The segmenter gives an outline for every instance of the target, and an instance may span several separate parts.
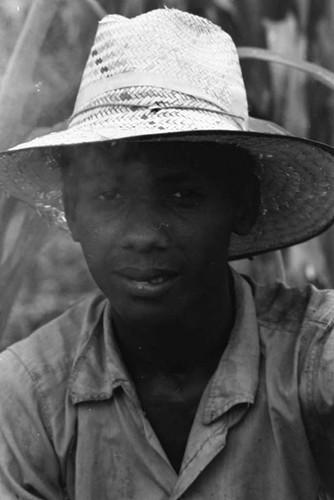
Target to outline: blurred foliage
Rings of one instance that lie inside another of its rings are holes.
[[[164,5],[189,11],[208,18],[229,32],[238,46],[267,47],[284,57],[315,62],[334,71],[333,47],[334,37],[334,2],[330,0],[96,0],[59,0],[59,7],[46,31],[45,39],[39,52],[37,64],[32,69],[31,82],[24,73],[16,83],[25,93],[25,100],[19,113],[21,120],[15,124],[15,136],[9,138],[13,144],[56,128],[63,127],[72,110],[82,71],[96,30],[99,10],[93,4],[108,13],[118,13],[130,17]],[[13,199],[2,196],[0,200],[0,326],[0,347],[4,347],[28,334],[35,328],[63,310],[94,288],[79,248],[68,235],[54,228],[50,228],[29,209]],[[334,144],[333,114],[334,94],[321,84],[310,79],[305,74],[283,66],[245,59],[242,65],[249,101],[250,113],[254,116],[275,121],[293,133]],[[289,284],[302,284],[309,280],[321,287],[334,286],[334,236],[331,230],[319,238],[280,253],[271,254],[234,264],[239,270],[247,272],[263,283],[284,276]],[[37,0],[2,0],[0,7],[0,75],[4,74],[31,5],[37,5]],[[38,0],[47,8],[51,0]],[[34,22],[38,23],[38,11]],[[2,121],[11,117],[2,116]]]

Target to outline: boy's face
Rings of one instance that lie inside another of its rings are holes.
[[[231,231],[244,232],[244,217],[228,195],[221,169],[214,165],[193,166],[191,156],[181,156],[175,146],[135,146],[124,143],[115,147],[107,145],[84,146],[77,150],[71,163],[70,174],[66,175],[64,198],[69,225],[74,239],[80,242],[90,271],[98,286],[109,299],[115,312],[128,321],[143,324],[171,321],[200,306],[202,301],[222,291],[226,275],[229,242]]]

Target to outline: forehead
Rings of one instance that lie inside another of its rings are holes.
[[[72,176],[78,181],[82,181],[115,175],[122,178],[137,169],[145,167],[146,173],[154,177],[172,176],[176,177],[185,176],[193,178],[218,180],[229,167],[229,161],[220,151],[202,144],[175,142],[122,142],[120,143],[108,143],[84,145],[72,149],[67,162],[71,167]]]

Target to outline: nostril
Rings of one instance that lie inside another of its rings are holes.
[[[170,243],[170,237],[168,229],[169,225],[166,223],[160,223],[156,224],[135,224],[130,227],[127,227],[122,239],[122,246],[135,249],[139,251],[148,251],[154,248],[167,248]]]

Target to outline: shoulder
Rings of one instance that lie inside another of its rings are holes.
[[[94,293],[84,300],[78,303],[53,320],[43,326],[34,332],[28,337],[10,346],[7,350],[11,351],[24,362],[24,364],[31,368],[35,365],[47,364],[48,366],[55,365],[62,360],[67,359],[71,361],[75,355],[78,344],[84,342],[85,338],[89,336],[94,325],[100,316],[106,299],[99,293]]]
[[[301,327],[306,324],[312,324],[316,327],[323,328],[331,325],[334,320],[334,290],[319,290],[310,284],[303,287],[289,287],[281,283],[276,283],[268,286],[254,285],[254,293],[256,309],[259,322],[265,326],[292,331],[300,331]]]
[[[291,373],[295,373],[298,378],[302,373],[307,374],[308,383],[310,383],[310,376],[314,380],[314,370],[318,370],[314,365],[314,360],[323,358],[330,348],[334,371],[334,290],[319,290],[310,284],[303,287],[288,287],[280,282],[269,286],[262,286],[254,285],[254,297],[259,328],[259,334],[262,353],[272,368],[275,366],[278,370],[291,368]],[[325,342],[329,347],[324,350]],[[309,365],[312,360],[312,371]]]
[[[11,346],[0,354],[0,398],[6,388],[13,391],[23,385],[21,379],[25,378],[25,389],[30,385],[32,390],[46,393],[54,390],[55,387],[66,386],[66,381],[70,375],[71,369],[82,347],[88,339],[94,326],[100,317],[106,301],[102,294],[96,293],[71,308],[57,318],[42,327],[23,340]]]

